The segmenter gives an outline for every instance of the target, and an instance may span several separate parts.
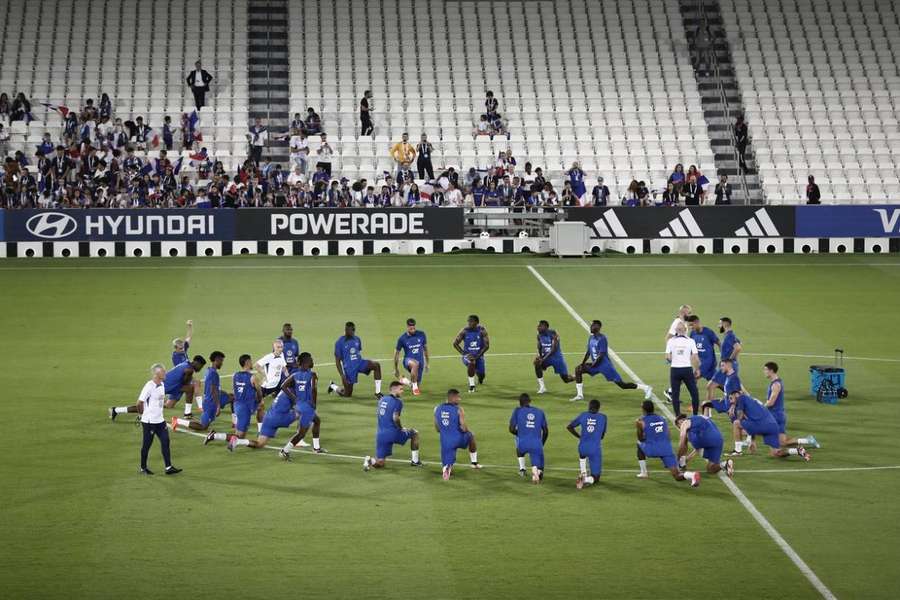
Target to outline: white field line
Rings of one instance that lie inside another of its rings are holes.
[[[771,538],[795,565],[819,593],[827,600],[836,600],[836,596],[831,592],[813,571],[732,480],[720,473],[720,478],[731,492]],[[589,331],[589,325],[555,289],[529,264],[527,268],[532,274],[583,328]],[[610,347],[609,355],[629,376],[635,383],[644,383],[637,375]],[[653,400],[660,409],[670,420],[674,421],[674,416],[671,410],[653,393]]]

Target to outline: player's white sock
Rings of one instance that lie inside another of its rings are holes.
[[[544,378],[542,377],[538,377],[537,380],[539,389],[544,391],[545,387]]]
[[[320,448],[320,438],[316,437],[314,437],[312,441],[313,443],[313,449],[315,450],[319,450]]]
[[[686,466],[686,460],[685,456],[680,456],[682,457],[679,457],[679,465],[682,469],[683,468]]]
[[[470,452],[470,462],[472,463],[476,463],[478,462],[477,455],[477,451],[473,452]]]
[[[285,452],[290,452],[294,448],[294,444],[289,440],[285,445],[283,448],[284,453]]]
[[[685,471],[684,470],[683,475],[686,481],[690,482],[694,476],[695,472],[689,471]]]
[[[214,433],[213,439],[219,441],[225,441],[228,436],[224,433],[220,433],[216,432],[218,433]]]
[[[234,442],[235,447],[236,446],[249,446],[250,442],[250,440],[245,438],[237,438]]]
[[[257,431],[259,432],[261,430],[262,424],[263,423],[257,422],[256,427],[257,425]]]
[[[232,425],[233,427],[236,426],[237,422],[237,415],[233,413],[231,416]]]
[[[341,389],[335,383],[331,383],[329,386],[329,389],[333,391],[338,391]]]
[[[192,413],[192,405],[190,402],[186,402],[184,406],[184,414],[185,416],[193,414]],[[199,404],[198,405],[198,409],[202,409]]]
[[[525,458],[524,456],[522,457],[518,457],[519,469],[521,470],[525,470],[526,466]]]
[[[808,438],[797,438],[797,443],[801,445],[806,445],[811,444],[810,439]],[[116,409],[116,412],[119,412],[119,409]]]
[[[583,481],[585,485],[593,485],[595,482],[595,478],[592,476],[589,475],[585,476]]]
[[[198,408],[198,410],[202,410],[204,397],[200,395],[194,397],[194,404],[196,404]]]
[[[414,462],[419,462],[419,450],[412,450],[411,453],[411,460]]]
[[[382,381],[383,380],[377,379],[374,381],[375,389],[375,393],[377,394],[381,393]]]
[[[639,466],[641,475],[642,474],[647,474],[648,472],[647,467],[646,460],[639,460]]]
[[[129,407],[125,406],[120,406],[122,407],[115,407],[114,409],[114,413],[117,414],[124,414],[128,412]]]
[[[413,381],[411,385],[412,385],[412,390],[414,391],[418,391],[419,389],[418,383],[414,381]]]
[[[469,386],[475,386],[476,384],[476,378],[474,377],[468,377],[468,380]]]
[[[582,475],[586,475],[587,471],[587,460],[583,458],[579,458],[579,466],[580,472]]]
[[[584,386],[583,382],[581,383],[576,383],[576,395],[579,396],[583,396],[583,392]]]
[[[787,449],[788,455],[797,455],[800,453],[799,452],[798,448],[789,448]]]
[[[189,427],[190,421],[187,419],[176,419],[177,422],[180,427]]]
[[[741,441],[735,441],[734,446],[734,451],[739,454],[742,450],[742,445],[743,445]]]

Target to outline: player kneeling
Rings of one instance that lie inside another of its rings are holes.
[[[250,354],[244,354],[239,357],[240,370],[234,373],[232,377],[233,389],[233,424],[236,437],[241,439],[245,438],[253,414],[257,414],[257,422],[261,423],[263,419],[263,401],[263,391],[257,379],[253,374],[253,362]],[[203,443],[208,444],[213,441],[225,441],[229,435],[211,430]]]
[[[580,473],[576,481],[577,489],[592,485],[599,480],[602,470],[602,440],[605,435],[607,427],[607,416],[599,412],[600,402],[595,399],[589,400],[588,411],[583,412],[567,425],[567,430],[574,436],[579,439],[579,463]],[[591,474],[587,475],[587,465],[590,461]],[[580,427],[580,433],[575,430]]]
[[[210,365],[207,369],[204,381],[204,392],[201,415],[199,420],[189,420],[185,418],[173,417],[171,423],[172,430],[177,431],[179,427],[185,427],[192,430],[201,431],[206,431],[211,423],[216,419],[223,407],[233,402],[233,397],[227,392],[221,390],[219,372],[223,365],[225,354],[219,351],[213,351],[209,357]]]
[[[403,407],[401,398],[404,386],[398,381],[391,381],[389,388],[389,395],[378,398],[376,415],[377,421],[376,448],[375,457],[365,456],[363,470],[368,471],[372,468],[384,468],[388,457],[392,455],[392,445],[405,445],[409,440],[411,451],[411,466],[423,466],[419,458],[419,439],[418,432],[414,429],[402,427],[400,419]]]
[[[529,394],[522,393],[519,397],[519,406],[512,413],[509,423],[509,432],[516,437],[516,451],[518,459],[520,476],[525,478],[526,472],[525,454],[529,455],[532,463],[532,482],[538,484],[543,480],[544,460],[543,448],[549,435],[549,430],[544,412],[540,408],[532,407]]]
[[[715,474],[724,469],[729,477],[733,477],[734,469],[733,460],[728,459],[724,464],[720,462],[722,456],[724,441],[720,431],[712,420],[707,417],[696,415],[688,417],[683,414],[676,416],[675,424],[679,429],[679,443],[678,454],[680,466],[684,467],[696,454],[701,453],[707,461],[707,473]],[[685,470],[682,476],[690,481],[693,488],[700,485],[700,471],[689,471]],[[694,449],[688,453],[688,441]]]
[[[642,404],[643,415],[636,420],[637,448],[637,455],[640,471],[636,477],[643,479],[649,478],[646,461],[648,457],[660,458],[665,468],[669,470],[676,481],[685,481],[685,477],[678,468],[677,461],[671,445],[668,425],[665,418],[655,414],[653,401],[645,400]]]
[[[447,391],[447,401],[435,407],[434,416],[434,426],[440,436],[442,465],[442,476],[444,480],[449,480],[452,473],[452,468],[456,461],[456,453],[458,449],[469,448],[471,468],[481,469],[477,459],[477,448],[474,434],[468,429],[463,408],[459,405],[460,401],[460,392],[454,388]]]
[[[771,448],[770,455],[776,457],[800,456],[807,462],[811,460],[811,455],[802,445],[786,448],[782,447],[781,429],[774,415],[762,404],[750,396],[739,391],[735,391],[728,397],[731,405],[730,413],[734,416],[733,431],[735,440],[741,439],[742,430],[751,436],[762,435],[765,444]]]

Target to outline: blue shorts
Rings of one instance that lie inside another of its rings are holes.
[[[597,479],[602,473],[602,452],[599,448],[583,449],[579,446],[579,454],[580,458],[586,458],[589,463],[590,474]]]
[[[723,451],[724,442],[720,442],[715,445],[702,447],[697,449],[705,459],[711,463],[720,463]]]
[[[397,430],[393,431],[387,431],[381,432],[376,435],[376,448],[375,457],[378,459],[383,459],[392,455],[392,447],[394,444],[405,445],[411,436],[409,430]]]
[[[750,435],[762,435],[764,443],[774,449],[780,449],[779,427],[777,422],[769,421],[756,421],[748,419],[742,419],[740,422],[741,427]]]
[[[551,357],[541,363],[541,367],[546,370],[552,367],[557,375],[564,376],[568,376],[569,372],[564,358],[561,354],[555,357]]]
[[[483,374],[485,373],[485,363],[484,356],[482,356],[477,359],[475,363],[475,367],[476,373]],[[462,356],[462,362],[467,368],[469,364],[468,354]]]
[[[183,388],[185,384],[179,383],[178,385],[171,387],[165,388],[166,399],[176,402],[180,400],[183,394]]]
[[[411,372],[409,364],[409,360],[416,360],[419,365],[419,369],[417,379],[417,383],[421,383],[422,378],[424,369],[424,360],[419,358],[409,357],[403,358],[403,366],[407,371]]]
[[[259,434],[269,438],[275,437],[279,428],[290,426],[298,417],[297,413],[293,410],[286,412],[274,412],[270,410],[266,412]]]
[[[358,380],[358,374],[368,375],[371,371],[368,367],[368,360],[361,357],[359,360],[348,363],[342,363],[346,381],[350,384],[356,384]]]
[[[543,446],[540,445],[532,447],[521,447],[517,445],[517,454],[522,456],[529,455],[532,465],[542,470],[544,469],[544,453]]]
[[[256,406],[240,402],[235,402],[234,405],[235,425],[234,426],[236,431],[243,432],[247,432],[252,416],[256,411]]]
[[[712,363],[708,365],[702,365],[701,363],[700,372],[701,378],[705,379],[708,381],[714,381],[716,374],[719,373],[716,363]],[[724,378],[723,383],[724,385]]]
[[[315,409],[310,402],[302,401],[297,403],[296,408],[299,414],[299,426],[305,429],[309,427],[313,422],[317,414]]]
[[[219,403],[210,398],[204,398],[203,407],[200,422],[204,427],[206,427],[215,420],[220,407],[226,405],[228,397],[226,393],[219,391]]]
[[[472,432],[459,432],[455,434],[444,434],[440,436],[442,466],[453,465],[456,461],[456,451],[459,449],[467,448],[471,442],[472,436]]]
[[[620,375],[609,360],[605,360],[598,365],[584,372],[592,377],[598,374],[602,374],[606,379],[607,381],[616,382],[623,380]]]
[[[647,445],[646,442],[638,442],[638,446],[647,458],[660,458],[662,461],[665,468],[670,469],[676,466],[677,461],[670,445],[668,448],[660,448]]]
[[[786,414],[783,412],[772,412],[773,417],[774,417],[779,428],[779,433],[784,434],[786,433]]]

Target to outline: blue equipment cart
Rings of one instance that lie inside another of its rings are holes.
[[[810,391],[816,398],[818,402],[830,404],[837,404],[839,399],[847,398],[848,394],[845,384],[845,370],[843,366],[843,349],[836,347],[834,365],[825,366],[819,365],[813,365],[809,367],[810,373]]]

